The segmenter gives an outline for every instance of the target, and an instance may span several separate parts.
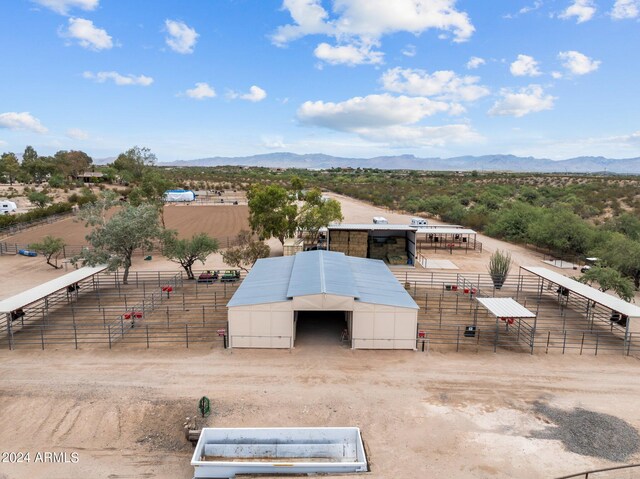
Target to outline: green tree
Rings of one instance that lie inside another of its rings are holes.
[[[620,216],[612,218],[606,222],[605,227],[608,230],[622,233],[634,240],[640,241],[640,217],[628,212],[620,215]]]
[[[58,258],[63,251],[66,243],[63,239],[48,235],[42,238],[41,242],[29,244],[29,248],[38,252],[46,258],[46,263],[56,269],[58,269]]]
[[[321,191],[315,188],[306,193],[304,199],[304,203],[301,208],[297,221],[299,228],[308,233],[310,242],[317,243],[320,228],[328,226],[331,222],[338,221],[342,221],[343,217],[341,210],[341,205],[336,199],[323,199]]]
[[[192,268],[196,261],[200,261],[203,265],[209,255],[218,251],[219,247],[218,241],[204,233],[199,233],[194,235],[189,239],[177,239],[173,231],[165,240],[163,244],[163,254],[171,261],[180,264],[184,269],[187,274],[188,279],[195,279]]]
[[[222,252],[222,256],[225,263],[229,266],[239,268],[245,271],[249,270],[248,268],[252,267],[258,259],[269,257],[270,251],[270,247],[262,241],[255,240],[252,234],[248,231],[242,230],[237,237],[236,242],[236,246],[227,249]]]
[[[624,275],[633,279],[636,289],[640,288],[640,241],[635,241],[621,233],[612,233],[607,240],[594,250],[594,254],[607,266],[614,268]]]
[[[157,158],[155,154],[153,154],[149,148],[135,146],[124,152],[119,155],[112,165],[119,173],[121,177],[137,182],[141,181],[144,173],[147,168],[156,164]]]
[[[591,227],[577,215],[567,209],[561,208],[544,210],[538,221],[530,224],[528,231],[528,235],[532,242],[537,245],[542,247],[546,247],[555,252],[566,254],[585,254],[591,244],[593,233]]]
[[[22,170],[30,176],[36,183],[40,183],[45,179],[47,175],[51,174],[55,169],[53,158],[49,157],[43,157],[39,156],[35,149],[31,146],[27,146],[23,154],[23,158],[21,166]]]
[[[36,191],[32,191],[27,196],[30,202],[40,208],[44,208],[48,203],[51,203],[52,199],[47,195],[45,193]]]
[[[0,159],[0,175],[7,179],[12,186],[16,179],[20,171],[20,164],[15,153],[10,152],[8,153],[3,153]]]
[[[591,285],[596,282],[601,292],[605,292],[611,290],[615,292],[619,297],[628,302],[634,297],[635,292],[633,281],[625,277],[618,270],[608,267],[593,266],[579,278],[580,282]]]
[[[141,184],[134,188],[129,195],[129,200],[131,204],[136,205],[146,202],[152,204],[158,209],[160,216],[162,226],[165,227],[164,212],[164,192],[175,187],[175,182],[166,178],[158,172],[153,170],[146,170],[143,174]]]
[[[502,238],[512,242],[525,243],[529,241],[529,227],[540,219],[542,209],[518,201],[509,208],[504,208],[493,213],[489,222],[486,228],[486,232],[491,236]]]
[[[296,220],[297,214],[297,206],[287,190],[277,185],[254,185],[247,193],[249,212],[249,222],[253,231],[265,239],[276,237],[284,245],[285,238],[294,234],[297,226]]]
[[[110,272],[123,267],[123,284],[127,284],[133,255],[136,250],[143,250],[148,251],[165,238],[164,229],[159,225],[158,211],[154,206],[145,204],[138,206],[126,205],[114,214],[110,219],[106,220],[99,207],[88,208],[93,214],[85,218],[86,225],[95,227],[86,237],[92,248],[84,250],[81,254],[74,258],[74,262],[79,262],[93,266],[101,264],[106,264]]]
[[[64,150],[59,150],[54,156],[54,162],[56,171],[64,177],[76,176],[88,170],[93,162],[92,158],[84,152],[75,150],[68,151]]]

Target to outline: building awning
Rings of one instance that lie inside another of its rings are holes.
[[[341,230],[351,230],[374,231],[409,231],[416,232],[419,228],[407,225],[391,224],[384,224],[366,223],[364,224],[332,224],[327,227],[328,231]]]
[[[498,318],[535,318],[536,314],[527,309],[512,298],[477,298],[477,301],[493,315]]]
[[[435,227],[425,227],[427,228],[420,227],[417,232],[420,233],[438,235],[444,234],[455,235],[477,235],[476,231],[471,229],[450,227],[446,227],[441,228]]]
[[[0,314],[5,313],[9,313],[25,307],[39,300],[46,298],[54,293],[93,276],[105,270],[108,267],[103,265],[94,267],[84,267],[47,282],[23,292],[1,301],[0,302]]]
[[[542,267],[526,266],[522,266],[521,268],[541,278],[551,282],[587,299],[628,317],[640,318],[640,307],[637,306],[598,290],[592,287],[558,273]]]

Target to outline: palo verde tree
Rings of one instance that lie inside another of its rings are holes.
[[[46,263],[56,269],[58,269],[58,259],[60,255],[64,250],[66,242],[61,238],[54,237],[50,235],[46,235],[40,242],[30,244],[29,248],[43,255],[46,259]]]
[[[331,222],[338,221],[342,221],[343,217],[340,203],[334,199],[324,199],[320,190],[315,188],[306,193],[304,197],[304,203],[301,208],[297,221],[298,227],[309,235],[309,242],[316,243],[318,239],[320,228],[328,226]]]
[[[127,284],[133,255],[136,250],[151,250],[164,239],[165,233],[164,229],[160,226],[157,209],[152,205],[143,204],[138,206],[127,205],[123,207],[108,219],[101,214],[102,210],[96,207],[88,208],[95,216],[85,213],[84,218],[89,215],[85,220],[87,226],[93,226],[93,229],[86,237],[92,249],[85,249],[79,256],[75,257],[73,261],[93,266],[105,263],[110,271],[114,271],[119,268],[123,268],[123,284]]]
[[[44,208],[48,203],[51,203],[52,199],[47,195],[45,193],[36,191],[32,191],[27,196],[30,202],[40,208]]]
[[[195,279],[192,268],[196,261],[200,261],[203,265],[209,255],[218,251],[219,247],[218,241],[204,233],[199,233],[194,235],[189,239],[178,239],[174,231],[171,231],[164,240],[163,245],[163,255],[173,262],[180,264],[184,269],[187,274],[187,279]]]
[[[580,282],[590,285],[597,283],[600,290],[604,292],[611,290],[615,292],[619,297],[626,301],[630,301],[633,297],[635,292],[633,283],[629,278],[625,278],[618,270],[608,267],[593,266],[579,278]]]
[[[236,239],[236,246],[229,248],[222,252],[222,256],[224,261],[227,265],[241,269],[248,272],[249,268],[253,266],[258,259],[269,257],[270,251],[270,247],[262,241],[256,240],[249,231],[243,230],[238,235]]]
[[[295,233],[297,225],[296,219],[297,215],[297,206],[290,194],[287,190],[277,185],[254,185],[247,193],[249,212],[249,222],[252,230],[264,239],[275,237],[284,245],[285,238],[291,236]]]
[[[595,255],[601,259],[602,263],[617,270],[624,275],[630,277],[633,281],[636,289],[640,288],[640,241],[636,241],[628,237],[621,233],[611,233],[609,237],[604,241],[602,245],[595,249]]]

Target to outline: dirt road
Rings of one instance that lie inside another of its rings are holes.
[[[535,439],[530,436],[550,425],[532,409],[536,399],[560,408],[580,407],[615,415],[640,428],[640,381],[630,380],[640,372],[637,359],[610,357],[543,357],[504,353],[499,355],[435,354],[381,351],[353,351],[325,345],[287,351],[135,350],[90,351],[0,352],[0,451],[37,451],[78,452],[78,464],[0,464],[0,471],[8,478],[67,478],[71,477],[150,478],[191,478],[190,447],[183,442],[180,429],[185,416],[194,413],[198,399],[205,394],[212,400],[214,414],[209,423],[225,427],[268,426],[360,426],[369,456],[372,472],[364,477],[387,478],[545,478],[611,463],[569,452],[556,440]]]

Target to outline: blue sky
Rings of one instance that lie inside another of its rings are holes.
[[[361,157],[407,154],[426,157],[491,154],[512,154],[560,159],[591,154],[619,158],[640,156],[640,48],[640,0],[492,0],[488,3],[468,0],[188,0],[5,0],[0,5],[0,50],[4,72],[0,78],[0,150],[20,152],[30,143],[43,155],[62,149],[82,149],[96,158],[111,157],[134,145],[150,147],[162,162],[213,156],[239,156],[280,151]]]

